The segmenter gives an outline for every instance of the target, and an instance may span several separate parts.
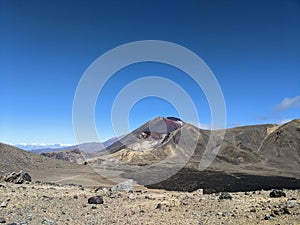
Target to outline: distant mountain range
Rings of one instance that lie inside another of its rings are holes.
[[[15,144],[14,146],[23,150],[29,151],[36,150],[40,150],[45,149],[47,152],[47,150],[56,149],[60,149],[72,146],[71,144],[46,144],[30,143],[23,143],[19,144]]]
[[[78,163],[80,164],[90,159],[90,158],[94,158],[107,153],[106,148],[111,145],[115,142],[119,140],[119,138],[115,137],[114,137],[102,143],[98,142],[83,143],[83,144],[69,146],[56,148],[46,148],[31,150],[30,152],[51,158],[56,159],[67,161],[74,163]]]
[[[23,150],[29,151],[38,154],[44,153],[48,153],[60,151],[69,150],[79,149],[84,152],[93,152],[98,151],[110,145],[119,139],[120,138],[115,137],[103,142],[93,142],[85,143],[77,145],[67,144],[39,144],[35,143],[29,144],[24,143],[20,144],[15,144],[14,146]]]

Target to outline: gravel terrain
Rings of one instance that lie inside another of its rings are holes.
[[[257,224],[291,224],[295,225],[300,224],[300,190],[283,190],[286,196],[279,197],[275,198],[270,196],[270,191],[241,192],[208,194],[203,194],[201,190],[190,192],[182,192],[147,189],[141,186],[136,187],[134,191],[110,191],[109,188],[84,187],[76,185],[61,185],[50,183],[37,182],[26,184],[17,184],[2,182],[0,185],[0,224],[31,224],[35,225],[42,224],[75,225],[136,224]],[[280,190],[273,195],[281,194]],[[100,196],[91,200],[88,198]],[[101,204],[90,204],[91,202],[99,203]]]

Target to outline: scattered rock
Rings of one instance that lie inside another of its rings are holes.
[[[271,198],[286,197],[286,194],[281,190],[272,190],[269,195]]]
[[[6,202],[7,207],[2,209],[3,214],[0,213],[0,224],[24,225],[27,224],[78,224],[86,222],[90,224],[99,224],[100,220],[104,224],[109,224],[118,223],[118,220],[114,218],[116,211],[120,218],[126,215],[126,219],[120,219],[120,224],[124,224],[128,222],[136,221],[140,218],[154,219],[157,223],[164,224],[174,224],[184,218],[186,224],[197,224],[198,220],[205,224],[243,224],[273,223],[280,224],[298,224],[297,219],[299,212],[299,190],[284,190],[286,194],[289,198],[268,198],[271,191],[263,191],[261,195],[253,195],[251,190],[249,197],[243,192],[234,193],[228,192],[212,194],[199,195],[193,192],[173,192],[150,190],[144,194],[140,191],[132,193],[122,192],[112,192],[109,189],[105,195],[100,188],[97,194],[93,192],[94,188],[87,187],[85,192],[78,191],[78,187],[72,187],[66,186],[62,188],[49,189],[48,185],[20,185],[9,183],[5,183],[6,189],[0,189],[0,206],[3,201]],[[68,207],[74,205],[76,212],[71,211]],[[43,220],[44,215],[51,220]],[[291,200],[291,196],[297,198],[298,200]],[[226,200],[222,200],[218,201],[218,199],[232,199],[232,201]],[[17,193],[10,193],[13,188]],[[177,216],[180,213],[186,217]],[[4,200],[9,197],[10,202]],[[120,193],[123,198],[118,198]],[[22,190],[23,186],[28,189]],[[160,217],[167,217],[161,220]],[[263,207],[266,211],[261,211]],[[35,190],[30,189],[34,186]],[[26,220],[21,223],[20,220]]]
[[[107,197],[112,198],[116,198],[116,195],[111,192],[109,192],[108,194],[107,192]]]
[[[145,199],[154,200],[154,198],[150,196],[146,195],[145,198]]]
[[[201,202],[203,202],[207,199],[205,197],[201,197],[199,200]]]
[[[273,209],[273,214],[276,215],[281,215],[281,213],[282,215],[281,210],[275,209],[274,211]]]
[[[156,205],[156,209],[162,209],[162,205],[163,204],[159,203]]]
[[[209,217],[211,216],[210,213],[204,213],[204,216]]]
[[[157,204],[155,208],[158,209],[164,209],[178,206],[182,205],[179,201],[174,199],[170,199],[169,201],[162,201]]]
[[[265,215],[264,220],[271,220],[275,218],[271,215]]]
[[[0,178],[0,180],[7,182],[11,182],[17,184],[23,184],[25,182],[30,182],[32,181],[31,176],[27,173],[21,170],[21,171],[17,173],[15,172],[10,173],[12,174],[8,174]]]
[[[21,221],[16,224],[18,225],[28,225],[30,224],[26,221]]]
[[[7,199],[1,203],[0,207],[2,208],[6,208],[10,200],[11,199]]]
[[[135,195],[134,194],[130,194],[128,197],[129,199],[134,200],[135,199]]]
[[[285,207],[282,209],[284,214],[291,214],[291,213],[287,207]]]
[[[299,204],[294,200],[289,200],[286,202],[286,206],[289,208],[293,208],[297,206]]]
[[[219,194],[219,199],[227,199],[232,200],[232,196],[227,192],[221,192],[220,196]]]
[[[56,225],[56,223],[54,221],[47,218],[43,218],[42,223],[42,224],[51,225]]]
[[[102,196],[93,196],[95,197],[91,197],[88,199],[88,203],[91,204],[103,204],[104,202]]]
[[[108,193],[109,191],[107,188],[102,188],[102,192],[104,193]],[[111,191],[113,190],[109,190]]]
[[[25,186],[21,186],[19,187],[17,188],[21,190],[26,190],[27,188]]]
[[[189,204],[185,201],[182,201],[181,200],[180,205],[187,206]]]
[[[291,214],[291,213],[287,207],[288,206],[284,206],[284,207],[277,209],[275,209],[273,210],[273,214],[277,215],[290,214]]]
[[[234,213],[230,213],[230,216],[235,217],[235,214]]]
[[[203,189],[198,189],[195,191],[194,192],[198,194],[203,195],[204,191]]]
[[[79,185],[79,190],[84,191],[85,190],[83,186]]]
[[[118,198],[122,198],[123,195],[120,193],[118,193],[117,196]]]
[[[112,191],[120,191],[133,192],[134,188],[133,185],[133,181],[134,180],[130,179],[126,181],[118,184],[111,188]]]
[[[43,195],[43,197],[42,195],[40,199],[44,201],[49,201],[53,200],[53,197],[49,197],[45,195]]]
[[[98,188],[95,188],[94,192],[97,192],[103,188],[100,187],[96,187]]]
[[[22,221],[15,223],[10,223],[6,225],[28,225],[28,222],[26,221]]]

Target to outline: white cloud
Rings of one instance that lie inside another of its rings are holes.
[[[276,106],[276,110],[278,110],[279,111],[288,109],[292,107],[300,107],[300,95],[297,96],[293,98],[285,98]]]

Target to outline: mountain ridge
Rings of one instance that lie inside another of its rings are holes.
[[[151,120],[124,137],[119,141],[108,147],[107,151],[111,153],[98,157],[96,161],[91,160],[90,162],[94,168],[103,169],[115,171],[117,169],[124,171],[123,176],[127,178],[132,178],[145,185],[151,185],[159,180],[156,176],[170,173],[177,168],[181,171],[187,171],[192,174],[199,174],[200,177],[207,174],[199,170],[199,166],[204,153],[214,151],[215,148],[220,147],[219,151],[215,158],[206,170],[213,174],[217,173],[221,173],[220,177],[225,177],[230,174],[229,178],[235,174],[241,174],[249,179],[263,181],[260,177],[274,177],[270,182],[275,185],[281,186],[285,183],[281,177],[300,178],[300,119],[296,119],[283,125],[267,124],[244,126],[227,129],[223,141],[219,140],[218,137],[223,130],[204,130],[188,123],[183,123],[181,126],[169,133],[167,132],[157,139],[151,137],[141,138],[141,134],[149,131]],[[179,182],[175,180],[186,177],[179,188],[185,188],[194,182],[195,176],[188,178],[187,172],[183,172],[180,176],[171,182]],[[194,152],[186,151],[193,148],[192,143],[196,143]],[[212,140],[211,146],[207,146],[210,137]],[[295,181],[291,180],[290,186],[295,185]],[[138,142],[140,148],[134,147]],[[281,134],[276,140],[279,130]],[[296,179],[296,186],[300,183]],[[248,186],[244,182],[241,186]],[[267,187],[260,184],[261,185],[256,187]],[[279,151],[279,155],[273,154]],[[151,187],[162,187],[160,185]],[[219,179],[219,174],[215,179]]]
[[[94,185],[105,184],[110,183],[104,179],[90,167],[60,160],[50,158],[37,154],[32,153],[18,148],[11,145],[5,144],[0,142],[0,176],[13,172],[17,172],[21,170],[28,172],[32,177],[34,181],[40,180],[48,182],[52,182],[64,184],[75,184]]]
[[[92,151],[93,155],[87,155],[77,149],[72,152],[85,157],[85,161],[80,161],[93,169],[95,173],[101,174],[104,170],[107,181],[115,178],[134,179],[137,183],[148,187],[191,191],[198,188],[206,188],[207,192],[227,190],[232,191],[260,188],[284,187],[293,188],[300,188],[300,118],[282,125],[266,124],[245,126],[226,129],[224,139],[220,140],[218,136],[222,134],[222,130],[205,130],[180,120],[158,117],[145,123],[130,133],[124,136],[101,151]],[[18,151],[15,157],[4,151],[6,145],[2,144],[0,148],[0,153],[5,156],[0,161],[0,171],[4,168],[19,170],[25,163],[25,169],[37,173],[33,170],[47,170],[42,164],[46,164],[53,168],[58,167],[58,170],[78,169],[82,170],[82,165],[56,160],[47,162],[46,157],[24,151]],[[205,171],[199,170],[199,165],[206,151],[210,152],[219,147],[219,152]],[[208,145],[210,137],[213,141]],[[7,161],[11,167],[6,167]],[[268,185],[263,181],[269,181]],[[218,185],[217,189],[212,187]],[[57,158],[54,153],[53,158]],[[63,154],[60,159],[64,158]]]

